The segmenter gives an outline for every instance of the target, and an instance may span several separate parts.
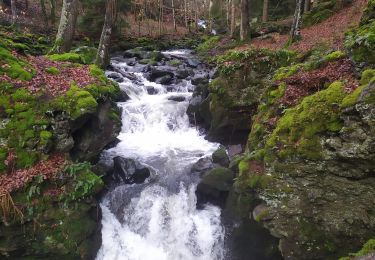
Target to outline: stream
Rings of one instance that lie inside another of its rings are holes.
[[[102,215],[102,244],[96,259],[101,260],[127,259],[132,260],[164,259],[168,260],[189,259],[216,260],[225,259],[224,240],[225,231],[221,221],[221,211],[219,207],[206,204],[203,209],[196,209],[197,200],[195,192],[200,177],[190,173],[191,166],[201,158],[209,156],[218,148],[218,144],[209,142],[204,137],[189,121],[186,111],[194,89],[190,79],[195,75],[209,76],[209,69],[198,61],[188,50],[162,52],[165,59],[170,61],[168,65],[164,60],[153,66],[140,64],[139,57],[131,57],[133,54],[111,58],[111,71],[106,72],[107,76],[117,79],[121,88],[129,97],[129,101],[117,103],[122,110],[122,130],[118,137],[120,141],[116,146],[103,152],[101,160],[110,165],[115,156],[134,159],[151,170],[151,175],[143,184],[123,184],[114,186],[104,197],[101,203]],[[161,77],[159,71],[171,72]],[[153,76],[160,76],[154,80]]]

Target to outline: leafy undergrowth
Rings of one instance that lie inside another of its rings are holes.
[[[299,103],[301,99],[318,91],[324,88],[326,84],[331,83],[337,80],[346,80],[345,89],[347,92],[351,92],[358,87],[358,83],[354,76],[354,69],[352,64],[349,59],[343,59],[333,62],[329,63],[328,65],[316,70],[308,71],[301,71],[294,75],[283,80],[287,85],[284,95],[279,101],[279,103],[288,107],[293,106]]]
[[[16,170],[11,172],[11,174],[5,175],[0,175],[0,194],[9,193],[13,192],[23,187],[28,183],[32,181],[35,176],[42,176],[44,180],[46,180],[54,176],[62,169],[65,163],[65,159],[64,156],[57,154],[50,156],[48,160],[38,162],[38,163],[31,168],[27,169],[22,169]],[[8,155],[7,164],[12,164],[12,158]]]
[[[363,10],[368,1],[365,0],[355,0],[352,5],[344,8],[326,20],[318,24],[305,28],[301,29],[302,40],[299,41],[293,44],[290,48],[297,51],[304,52],[321,43],[324,43],[336,49],[343,49],[344,35],[347,30],[353,26],[358,24],[361,18]],[[290,35],[283,35],[275,34],[269,39],[255,39],[248,44],[241,46],[240,49],[245,49],[250,47],[274,49],[280,49],[286,46]]]

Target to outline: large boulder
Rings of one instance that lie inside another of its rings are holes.
[[[225,147],[221,146],[212,154],[212,159],[213,163],[218,164],[221,166],[226,167],[228,167],[230,162],[230,160],[229,158],[226,150]]]
[[[114,168],[113,175],[116,181],[121,181],[127,184],[140,184],[144,182],[150,175],[150,170],[146,167],[145,167],[138,162],[133,160],[134,159],[125,158],[118,156],[113,159],[114,164]]]
[[[202,175],[206,172],[210,170],[214,167],[213,164],[212,159],[209,157],[205,157],[200,159],[192,166],[191,171],[193,173],[197,173],[201,175]]]
[[[215,205],[222,206],[224,205],[229,192],[233,184],[234,175],[231,170],[223,167],[219,167],[211,170],[207,172],[200,182],[197,187],[196,193],[199,206],[208,202]]]

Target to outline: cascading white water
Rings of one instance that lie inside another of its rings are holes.
[[[217,144],[206,141],[195,128],[190,126],[186,111],[192,93],[187,91],[193,87],[189,81],[183,82],[182,87],[176,87],[173,92],[167,92],[163,86],[146,80],[142,73],[134,73],[137,79],[132,81],[125,78],[125,82],[120,84],[130,97],[129,101],[118,104],[122,109],[122,117],[123,127],[119,137],[121,141],[117,146],[103,153],[103,160],[109,160],[115,156],[121,156],[134,159],[152,169],[152,174],[145,184],[120,185],[106,195],[101,204],[103,214],[102,225],[102,245],[97,255],[97,260],[139,260],[179,260],[200,259],[204,260],[224,258],[224,230],[220,221],[220,208],[208,204],[203,210],[197,210],[195,191],[197,183],[197,178],[190,174],[190,168],[199,158],[210,155],[217,148]],[[129,71],[133,70],[124,63],[113,61],[112,66]],[[185,98],[185,101],[177,102],[169,99],[178,95]],[[149,95],[146,89],[150,86],[157,90],[157,94]],[[178,55],[189,55],[181,51]]]

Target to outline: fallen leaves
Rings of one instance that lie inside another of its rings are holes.
[[[27,169],[20,169],[6,175],[0,175],[0,194],[10,193],[19,189],[27,185],[27,183],[31,182],[35,176],[42,176],[44,180],[50,179],[50,178],[54,177],[57,173],[61,171],[66,161],[63,155],[55,154],[50,156],[48,160],[40,161],[35,165],[31,168]]]
[[[354,67],[349,59],[343,59],[333,62],[332,62],[321,68],[316,70],[310,71],[302,71],[290,77],[283,80],[288,86],[285,91],[284,95],[279,101],[279,103],[289,107],[297,104],[301,101],[303,97],[310,95],[324,88],[326,84],[332,83],[337,80],[346,80],[346,90],[348,93],[351,92],[358,87],[358,83],[354,76]]]

